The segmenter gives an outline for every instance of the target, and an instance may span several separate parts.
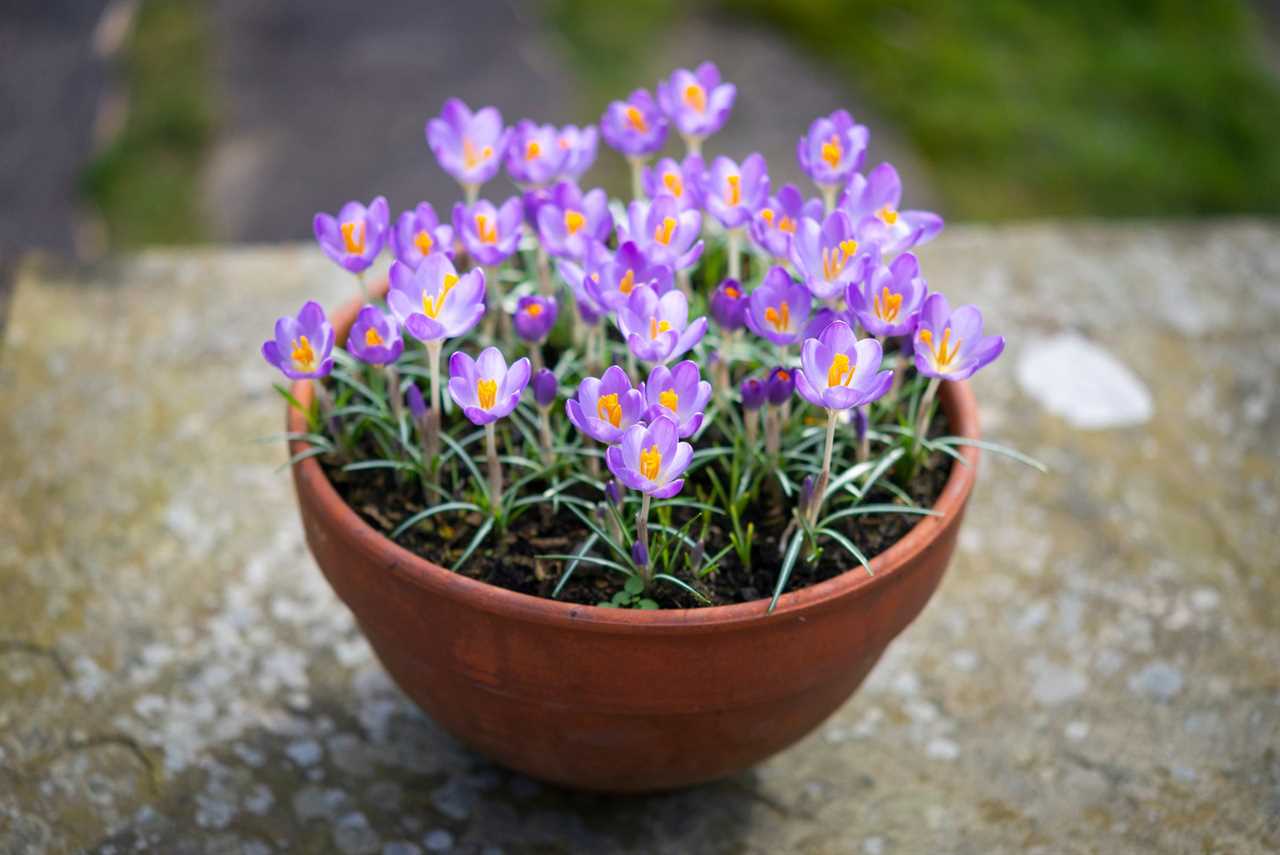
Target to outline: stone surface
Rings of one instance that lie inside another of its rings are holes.
[[[712,785],[650,798],[612,799],[561,792],[486,764],[444,735],[391,685],[305,551],[279,442],[254,442],[279,430],[283,414],[257,350],[274,317],[312,296],[332,305],[352,286],[310,247],[143,254],[73,271],[28,264],[21,273],[0,366],[0,852],[370,852],[814,852],[1268,852],[1280,845],[1280,528],[1280,390],[1280,226],[1247,222],[1217,225],[954,228],[922,254],[932,284],[959,301],[979,301],[993,327],[1009,336],[1009,355],[976,379],[987,437],[1045,460],[1051,475],[988,455],[953,568],[928,610],[891,648],[860,693],[807,740],[748,774]],[[1079,431],[1019,387],[1018,364],[1038,343],[1067,333],[1102,350],[1150,390],[1151,418],[1141,426]]]

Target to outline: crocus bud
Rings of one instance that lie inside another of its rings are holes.
[[[730,331],[742,328],[745,324],[745,314],[749,304],[739,282],[731,278],[723,281],[713,293],[710,299],[710,313],[723,330]]]
[[[794,375],[789,369],[779,366],[770,373],[767,383],[767,396],[770,403],[774,405],[784,404],[792,395],[795,385]]]
[[[637,540],[633,543],[631,551],[633,561],[637,567],[644,567],[648,565],[649,561],[648,550],[642,542]]]
[[[535,401],[539,407],[548,407],[556,400],[558,389],[558,381],[554,372],[546,368],[542,368],[535,374],[531,383]]]
[[[807,475],[803,481],[802,486],[799,503],[800,510],[802,513],[806,512],[813,498],[815,483],[812,475]]]
[[[409,384],[406,394],[411,415],[415,422],[420,422],[426,417],[427,411],[427,406],[416,384]]]
[[[606,497],[610,503],[617,507],[621,507],[623,499],[620,487],[617,481],[612,479],[606,483],[605,488]]]
[[[861,442],[866,435],[868,424],[868,419],[865,407],[855,407],[852,412],[852,418],[856,441]]]
[[[757,410],[764,404],[766,393],[766,384],[757,377],[748,377],[741,382],[740,391],[743,407],[748,410]]]

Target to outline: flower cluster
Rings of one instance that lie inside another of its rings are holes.
[[[730,120],[737,92],[710,62],[608,104],[597,126],[556,126],[523,120],[509,127],[494,106],[474,110],[455,98],[425,124],[426,141],[439,166],[459,183],[463,198],[449,209],[421,201],[394,219],[383,196],[314,217],[315,236],[326,256],[360,278],[367,300],[341,327],[343,342],[316,302],[279,321],[262,355],[293,381],[315,381],[311,441],[342,465],[417,472],[428,504],[418,517],[483,509],[493,521],[479,530],[477,542],[551,496],[618,552],[599,562],[640,576],[647,587],[664,577],[698,595],[697,581],[730,551],[749,564],[753,526],[742,497],[791,506],[793,521],[781,538],[805,537],[817,555],[823,542],[848,543],[822,512],[829,483],[878,454],[926,466],[941,440],[928,434],[940,382],[964,380],[1001,354],[1003,338],[984,334],[981,313],[930,290],[915,250],[942,231],[941,217],[903,208],[900,176],[888,162],[864,169],[870,133],[843,109],[815,119],[797,142],[796,157],[816,196],[795,185],[774,186],[762,154],[704,156],[703,148]],[[611,206],[607,191],[579,184],[597,156],[599,139],[632,165],[632,197]],[[711,560],[703,543],[671,526],[670,513],[693,518],[714,512],[730,518],[730,543]],[[481,479],[468,446],[484,437],[488,476]],[[508,196],[480,195],[503,171],[513,186]],[[368,273],[389,248],[385,290]],[[639,508],[631,520],[622,487],[632,491]],[[671,135],[683,141],[684,151],[663,154]],[[522,470],[508,488],[503,473],[513,466]],[[664,524],[648,525],[653,500]],[[845,490],[833,502],[855,501]],[[562,385],[572,391],[559,408]]]

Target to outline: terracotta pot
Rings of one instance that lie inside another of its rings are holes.
[[[833,713],[861,683],[889,644],[919,613],[936,588],[952,554],[976,473],[977,449],[962,450],[970,466],[955,465],[935,507],[940,517],[922,517],[903,539],[872,560],[873,577],[858,569],[782,596],[774,613],[766,614],[768,601],[686,610],[637,611],[576,605],[513,592],[456,574],[407,551],[370,527],[342,500],[311,457],[292,468],[308,545],[336,593],[351,609],[381,662],[398,685],[438,723],[477,752],[530,776],[574,788],[614,792],[662,790],[712,780],[746,769],[797,741]],[[978,438],[977,404],[967,384],[945,383],[940,396],[954,434]],[[359,306],[351,304],[332,318],[342,343]],[[299,382],[292,391],[303,404],[311,401],[310,383]],[[304,430],[300,415],[290,410],[289,430]],[[294,441],[293,454],[307,447]]]

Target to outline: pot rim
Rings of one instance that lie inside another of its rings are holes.
[[[975,483],[980,453],[978,447],[967,445],[958,450],[966,464],[954,460],[947,480],[932,509],[940,516],[924,516],[900,539],[869,561],[874,575],[868,575],[860,564],[822,582],[782,594],[772,614],[767,611],[771,596],[744,603],[696,608],[645,610],[608,608],[570,603],[509,590],[451,571],[404,548],[370,526],[339,495],[313,456],[293,464],[297,489],[314,493],[316,513],[330,526],[352,530],[366,556],[404,580],[437,595],[469,601],[470,605],[501,616],[538,623],[614,632],[648,633],[658,629],[705,632],[768,619],[801,618],[842,598],[863,596],[886,583],[941,535],[945,527],[962,512]],[[953,434],[979,440],[978,407],[969,382],[945,381],[938,393]],[[330,316],[338,340],[343,341],[364,299],[355,299]],[[312,394],[311,380],[297,380],[291,386],[292,395],[305,407],[311,406]],[[293,433],[306,432],[301,413],[286,403],[286,428]],[[291,439],[287,445],[291,456],[311,448],[304,440]]]

